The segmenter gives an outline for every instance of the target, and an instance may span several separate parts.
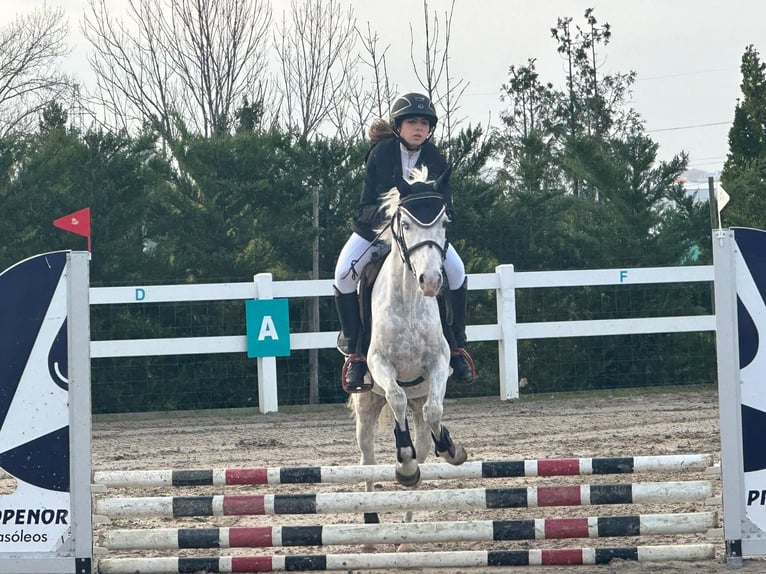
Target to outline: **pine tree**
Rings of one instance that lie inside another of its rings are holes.
[[[766,132],[766,65],[761,60],[758,52],[753,45],[749,45],[742,57],[741,65],[742,81],[741,85],[742,97],[735,107],[733,124],[729,132],[729,153],[720,179],[732,199],[723,215],[725,225],[745,226],[762,228],[766,227]]]

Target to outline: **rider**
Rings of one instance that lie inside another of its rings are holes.
[[[334,280],[335,301],[343,335],[348,342],[349,354],[343,367],[342,384],[345,391],[350,393],[368,391],[372,387],[363,380],[367,369],[365,359],[357,346],[361,337],[361,322],[356,285],[363,268],[378,252],[371,246],[376,234],[373,230],[381,224],[379,198],[403,179],[408,178],[413,168],[425,166],[434,180],[448,169],[447,163],[434,144],[430,141],[438,119],[434,106],[427,96],[417,93],[407,93],[397,98],[391,108],[390,123],[382,119],[375,120],[370,129],[371,148],[366,159],[366,175],[353,232],[341,251],[336,264]],[[453,370],[451,380],[463,383],[473,382],[475,375],[472,359],[465,349],[466,337],[465,333],[467,280],[463,263],[453,246],[449,243],[444,264],[444,268],[451,291],[453,321],[451,328],[455,338],[452,342],[450,365]],[[450,196],[448,189],[443,192],[448,204]]]

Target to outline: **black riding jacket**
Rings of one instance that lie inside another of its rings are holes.
[[[380,212],[380,198],[403,179],[400,143],[396,137],[388,137],[378,142],[371,148],[366,161],[366,175],[358,209],[358,215],[353,225],[353,231],[370,242],[377,236],[373,229],[383,223]],[[447,170],[447,163],[433,143],[429,141],[422,145],[416,167],[428,167],[428,180],[434,180]],[[440,190],[444,197],[448,208],[451,212],[451,201],[449,185]]]

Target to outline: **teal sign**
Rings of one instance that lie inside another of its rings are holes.
[[[248,358],[286,356],[290,355],[289,323],[289,312],[287,299],[275,299],[271,300],[246,300],[247,352]]]

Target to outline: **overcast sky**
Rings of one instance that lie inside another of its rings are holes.
[[[660,144],[660,159],[667,159],[685,149],[690,155],[690,166],[711,172],[721,169],[728,149],[727,136],[739,92],[741,57],[747,45],[752,43],[766,61],[766,1],[762,0],[530,0],[455,0],[450,53],[453,76],[469,82],[462,104],[470,122],[498,125],[500,111],[505,108],[498,96],[511,65],[524,65],[529,58],[536,58],[541,80],[564,87],[563,63],[550,32],[558,17],[573,16],[575,24],[584,25],[583,12],[591,6],[599,23],[610,23],[612,32],[611,43],[601,51],[602,73],[638,73],[631,104],[644,119],[649,134]],[[350,0],[360,28],[370,22],[381,38],[382,46],[388,45],[389,76],[404,91],[419,89],[410,60],[410,24],[419,43],[423,35],[423,6],[420,0]],[[68,15],[74,49],[70,66],[75,70],[84,65],[85,51],[78,28],[86,0],[0,0],[0,24],[9,21],[21,10],[43,5],[64,7]],[[428,0],[428,8],[441,16],[451,7],[452,0]],[[288,7],[290,0],[272,0],[275,17]],[[128,0],[110,0],[118,11]],[[416,45],[417,54],[422,55],[422,45]]]

